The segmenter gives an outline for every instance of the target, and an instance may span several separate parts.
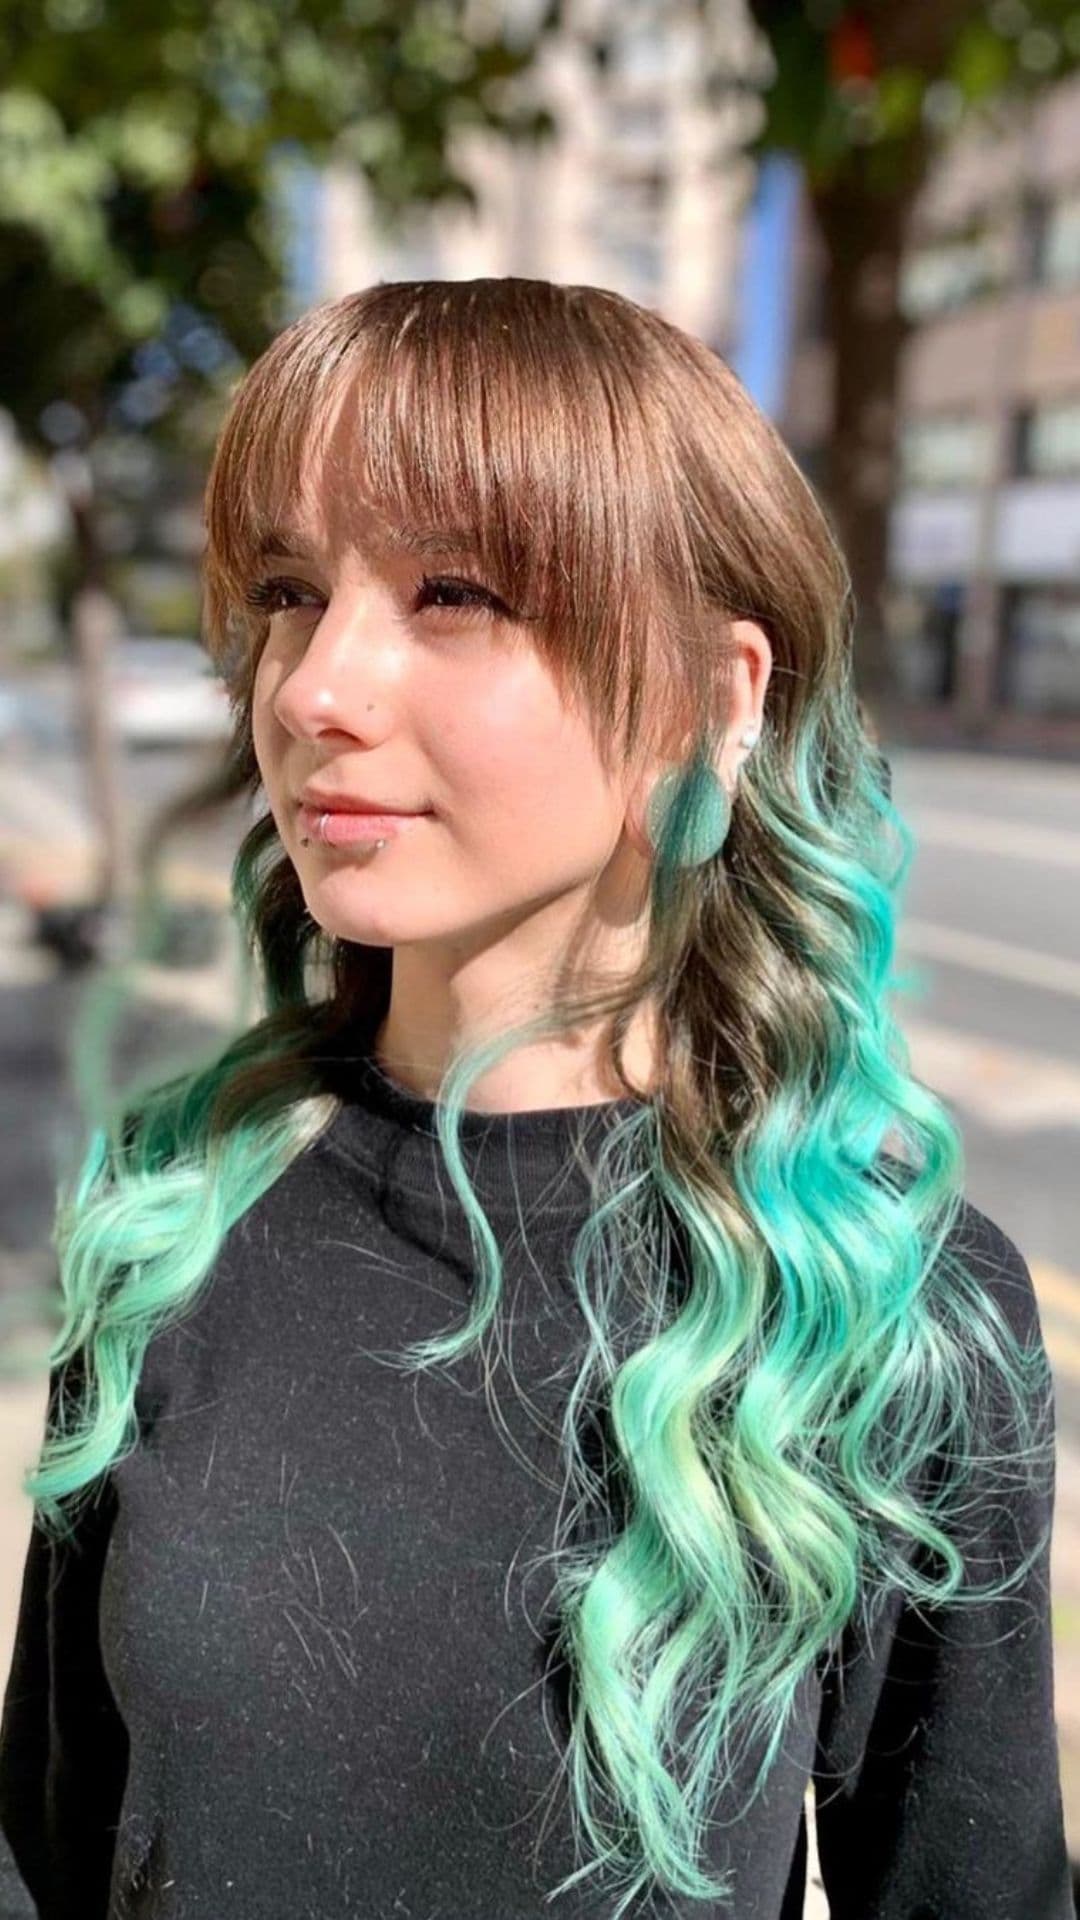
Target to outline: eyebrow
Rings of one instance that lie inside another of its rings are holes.
[[[387,530],[382,539],[383,546],[392,552],[404,552],[419,555],[445,554],[476,555],[476,540],[468,529],[411,528],[394,526]],[[258,555],[263,559],[272,554],[305,560],[317,565],[321,556],[313,543],[294,529],[281,526],[271,528],[259,544]]]

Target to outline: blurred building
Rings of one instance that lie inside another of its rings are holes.
[[[1080,746],[1080,78],[1049,90],[1009,135],[961,136],[942,154],[920,198],[902,277],[901,297],[913,325],[904,353],[901,389],[899,480],[890,533],[890,626],[904,689],[930,726],[973,728],[1002,741]],[[780,425],[812,478],[830,420],[830,356],[816,329],[821,263],[804,204],[795,231],[798,319]]]
[[[702,35],[740,70],[753,44],[741,0],[715,0],[703,20],[696,6],[673,4],[658,20],[656,6],[627,0],[570,0],[564,32],[547,40],[527,83],[527,98],[546,102],[558,122],[558,135],[540,147],[513,148],[497,137],[470,129],[454,150],[455,164],[477,190],[478,208],[419,210],[392,244],[377,236],[363,184],[345,167],[303,181],[299,257],[294,256],[296,295],[301,306],[384,279],[521,276],[610,287],[656,310],[724,351],[732,329],[743,211],[753,184],[752,169],[740,151],[756,110],[743,93],[710,105],[703,96]],[[500,18],[527,24],[535,9],[524,0],[500,8]],[[610,57],[602,70],[592,58],[589,43],[602,37],[610,42]]]

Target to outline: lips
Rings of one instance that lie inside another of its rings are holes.
[[[375,848],[408,833],[410,828],[418,826],[431,813],[373,813],[367,810],[326,810],[300,806],[298,818],[304,845],[314,844],[323,849],[371,845]]]
[[[305,789],[300,798],[299,804],[316,811],[332,813],[360,813],[376,815],[396,815],[404,817],[413,817],[422,810],[405,809],[388,803],[377,802],[346,795],[335,795],[315,789]]]

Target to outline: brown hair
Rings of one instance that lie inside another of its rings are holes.
[[[317,490],[334,538],[348,539],[353,502],[395,524],[463,528],[486,580],[531,622],[535,642],[565,693],[591,715],[603,764],[652,752],[667,737],[674,759],[687,751],[689,713],[710,742],[723,727],[730,620],[757,620],[770,639],[773,662],[757,764],[774,754],[783,784],[783,743],[796,737],[808,709],[820,705],[826,732],[859,724],[842,703],[849,666],[848,574],[820,506],[782,441],[720,356],[658,315],[604,289],[512,278],[384,283],[311,309],[280,334],[244,379],[221,433],[206,491],[205,638],[233,686],[242,783],[258,783],[249,726],[250,685],[267,623],[243,599],[271,530],[288,521],[302,473]],[[623,988],[573,1002],[574,1014],[614,1014],[612,1068],[624,1087],[619,1041],[642,999],[659,997],[674,1052],[716,1058],[716,1020],[736,1007],[735,978],[761,972],[754,936],[724,878],[752,872],[766,886],[771,854],[749,771],[734,805],[724,866],[685,891],[680,909],[660,924],[653,950]],[[329,953],[337,1001],[350,1020],[386,1001],[387,954]],[[679,956],[692,947],[729,956],[731,980],[708,979],[707,1032],[693,1033],[670,1000],[694,989]],[[734,1021],[731,1049],[752,1074],[761,1044],[749,1025]],[[298,883],[289,864],[275,882],[281,912],[302,914]],[[680,1075],[686,1122],[706,1118],[694,1076]],[[798,918],[798,902],[783,898],[783,919]]]

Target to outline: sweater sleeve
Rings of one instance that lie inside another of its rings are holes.
[[[13,1652],[0,1728],[0,1920],[95,1920],[107,1911],[113,1853],[127,1767],[128,1736],[105,1674],[98,1638],[98,1594],[116,1501],[110,1480],[100,1498],[91,1495],[77,1517],[70,1542],[52,1542],[35,1519],[25,1562]],[[55,1412],[59,1382],[56,1371],[50,1378],[49,1421]],[[66,1372],[69,1385],[77,1370],[73,1361]]]
[[[1002,1599],[917,1605],[894,1595],[873,1627],[853,1626],[824,1688],[814,1771],[818,1852],[832,1920],[1026,1920],[1075,1920],[1061,1794],[1054,1699],[1049,1537],[1026,1572]],[[979,1544],[973,1588],[1021,1565],[1050,1526],[1055,1508],[1053,1450],[1038,1482],[993,1497],[983,1467],[975,1467],[967,1493]],[[985,1276],[1012,1327],[1026,1345],[1043,1344],[1031,1274],[1015,1246],[987,1217],[967,1208],[976,1231],[962,1252]],[[981,1459],[1008,1452],[1013,1431],[1000,1382],[994,1383],[973,1449]],[[1055,1439],[1054,1396],[1039,1392],[1038,1435]]]

